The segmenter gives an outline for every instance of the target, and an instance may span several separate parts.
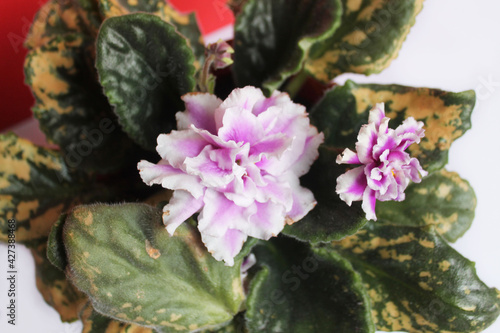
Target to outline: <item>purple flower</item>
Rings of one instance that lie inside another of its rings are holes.
[[[362,126],[357,137],[356,152],[346,149],[337,158],[337,164],[363,164],[338,177],[336,191],[342,200],[350,206],[353,201],[362,201],[362,209],[366,214],[366,218],[376,220],[375,207],[376,200],[385,201],[391,200],[400,201],[405,199],[405,190],[411,180],[417,183],[421,181],[420,176],[427,175],[416,158],[412,158],[405,150],[413,143],[419,143],[424,136],[423,122],[418,122],[411,116],[395,129],[388,128],[389,118],[385,117],[384,104],[380,103],[370,110],[368,124]]]
[[[207,248],[217,260],[223,260],[232,267],[235,258],[248,236],[266,240],[280,232],[286,223],[290,224],[296,222],[308,213],[316,203],[312,192],[300,186],[299,177],[307,173],[312,163],[318,156],[318,147],[323,141],[323,134],[310,124],[304,107],[293,103],[286,93],[275,92],[269,99],[258,89],[251,86],[240,89],[235,89],[224,102],[209,93],[192,93],[182,96],[187,110],[176,114],[178,131],[158,136],[157,150],[162,158],[157,165],[142,160],[138,165],[142,179],[147,185],[158,184],[174,191],[172,198],[164,208],[163,221],[169,234],[173,234],[177,227],[198,211],[198,229]]]

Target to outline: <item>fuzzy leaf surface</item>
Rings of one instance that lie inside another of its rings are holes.
[[[374,332],[374,326],[371,319],[369,299],[363,286],[359,275],[352,268],[351,264],[340,256],[322,250],[314,251],[305,243],[298,242],[289,238],[280,238],[258,244],[253,250],[257,260],[257,265],[256,269],[260,269],[250,283],[246,315],[249,332],[259,332],[265,327],[265,332],[288,332],[293,333],[312,332]]]
[[[215,328],[229,322],[239,310],[244,298],[240,272],[242,257],[237,257],[233,267],[228,267],[214,259],[207,251],[201,240],[196,228],[187,223],[182,224],[171,238],[162,224],[161,210],[145,204],[123,204],[121,205],[104,205],[80,206],[74,209],[65,221],[63,238],[68,260],[67,272],[75,285],[89,296],[95,309],[102,314],[118,320],[152,328],[160,332],[189,332],[196,329]]]
[[[305,65],[305,69],[317,79],[324,82],[328,82],[338,75],[347,72],[366,74],[378,73],[390,65],[392,60],[396,58],[400,49],[414,22],[417,15],[423,7],[423,0],[342,0],[343,8],[342,23],[333,36],[313,46]]]
[[[424,122],[425,136],[419,144],[410,146],[409,151],[412,156],[418,158],[423,168],[430,172],[441,169],[448,161],[448,152],[453,141],[462,136],[471,126],[470,117],[475,104],[475,91],[468,91],[456,93],[443,91],[438,89],[408,87],[399,85],[358,84],[348,80],[344,86],[337,86],[326,93],[324,97],[311,111],[311,122],[321,131],[325,134],[325,145],[343,149],[348,148],[354,149],[358,133],[362,125],[368,123],[368,112],[377,103],[385,103],[386,116],[391,118],[390,127],[395,128],[405,119],[411,116],[417,120]]]
[[[278,88],[283,81],[300,70],[308,50],[315,43],[333,34],[339,25],[341,12],[341,4],[339,0],[251,0],[246,2],[236,19],[235,27],[234,58],[234,70],[237,83],[240,87],[248,85],[262,87],[270,92]]]
[[[477,277],[474,264],[462,256],[452,248],[438,235],[428,228],[386,225],[382,220],[375,223],[370,223],[355,235],[322,247],[336,250],[352,263],[354,269],[360,273],[371,299],[373,317],[378,330],[389,331],[424,332],[479,332],[489,326],[500,314],[500,294],[498,290],[488,287]]]
[[[187,44],[185,39],[176,32],[175,27],[152,15],[140,13],[110,18],[102,25],[97,42],[97,54],[96,65],[101,83],[110,102],[114,107],[124,131],[136,142],[147,149],[154,150],[156,146],[156,139],[160,133],[168,133],[176,127],[175,112],[184,110],[184,105],[180,97],[184,94],[194,90],[195,82],[193,76],[195,69],[193,65],[194,59],[193,53]]]
[[[456,173],[442,169],[424,178],[420,184],[411,183],[405,191],[406,196],[405,200],[400,202],[392,201],[378,202],[376,208],[377,216],[393,224],[409,226],[424,226],[431,225],[435,227],[436,232],[448,241],[453,242],[459,238],[468,230],[472,223],[477,200],[474,192],[470,184]]]
[[[154,333],[155,331],[150,328],[145,327],[123,322],[104,316],[96,311],[89,302],[82,309],[79,314],[79,316],[83,324],[83,332],[88,333],[100,333],[104,332],[109,333]]]

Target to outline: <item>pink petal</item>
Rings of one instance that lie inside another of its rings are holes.
[[[216,126],[218,129],[222,127],[223,121],[223,117],[225,116],[226,110],[234,108],[252,111],[255,104],[259,101],[264,101],[266,98],[260,89],[250,86],[245,86],[247,87],[234,89],[230,94],[219,107],[215,112],[215,116]]]
[[[186,107],[185,111],[176,113],[177,125],[178,130],[189,129],[192,124],[199,128],[204,129],[215,135],[217,131],[214,116],[215,110],[219,107],[222,101],[214,95],[207,93],[189,93],[182,96],[182,99],[185,103]]]
[[[260,141],[264,136],[264,132],[262,127],[255,116],[248,110],[237,108],[226,109],[223,119],[223,126],[218,131],[218,136],[224,141],[233,141],[237,143],[250,143],[251,146]]]
[[[281,133],[264,137],[264,139],[251,146],[250,149],[249,155],[259,155],[264,153],[268,156],[272,156],[279,159],[284,152],[289,149],[292,141],[292,139]]]
[[[198,221],[199,221],[198,228],[201,232],[212,236],[221,237],[225,234],[228,229],[236,229],[241,225],[246,224],[250,216],[256,212],[256,207],[247,208],[238,206],[232,201],[227,199],[224,194],[211,189],[207,189],[204,196],[204,206],[199,216]]]
[[[337,182],[336,191],[339,195],[341,199],[346,202],[350,206],[352,203],[352,201],[357,201],[362,200],[364,191],[367,187],[367,180],[364,171],[365,166],[361,166],[348,171],[337,178]]]
[[[210,146],[206,146],[198,156],[186,159],[184,164],[187,172],[192,175],[199,176],[204,186],[218,188],[223,187],[230,183],[234,178],[235,176],[232,169],[222,169],[217,162],[210,159],[210,155],[214,150],[214,148]]]
[[[174,131],[169,134],[160,134],[157,139],[157,151],[161,157],[169,162],[169,164],[177,168],[181,168],[186,158],[197,156],[208,143],[202,136],[191,130]]]
[[[292,209],[293,201],[292,191],[291,184],[295,184],[299,180],[292,180],[297,177],[293,175],[281,177],[284,179],[278,179],[271,175],[266,175],[262,178],[266,182],[265,186],[258,187],[257,190],[256,201],[263,203],[270,200],[275,203],[278,203],[284,206],[287,212]]]
[[[356,151],[359,159],[362,164],[367,164],[373,162],[373,155],[372,157],[373,147],[377,144],[378,134],[374,123],[370,123],[362,126],[360,130],[357,138],[356,147]]]
[[[231,141],[227,142],[221,139],[219,136],[212,134],[206,130],[200,129],[199,129],[193,125],[191,125],[191,129],[202,137],[210,144],[216,147],[227,148],[237,148],[241,146],[243,146],[233,141]]]
[[[385,116],[385,107],[384,103],[378,103],[370,110],[369,115],[368,123],[374,123],[377,129],[379,127],[382,121]]]
[[[313,209],[317,203],[312,192],[306,188],[302,187],[297,179],[296,183],[292,185],[293,204],[291,210],[287,212],[287,223],[291,224],[296,222],[303,218],[307,213]]]
[[[170,235],[173,235],[177,227],[202,208],[203,204],[203,198],[194,198],[191,194],[186,191],[180,190],[176,190],[168,204],[164,206],[163,211],[163,223],[165,224],[166,228]]]
[[[153,184],[161,184],[162,187],[174,190],[185,190],[191,193],[196,198],[200,198],[203,194],[205,188],[201,183],[199,178],[193,175],[190,175],[181,170],[168,165],[166,161],[163,160],[156,164],[143,160],[138,163],[138,170],[143,181],[150,186]]]
[[[306,139],[302,154],[299,155],[296,161],[292,164],[291,170],[299,177],[305,175],[309,170],[314,161],[318,158],[319,154],[318,149],[320,145],[324,142],[324,133],[318,133],[316,128],[310,125],[308,136]]]
[[[366,215],[366,219],[376,221],[377,219],[375,212],[376,196],[376,192],[371,189],[368,186],[363,193],[363,197],[362,208]]]
[[[268,202],[264,203],[255,203],[256,209],[256,213],[249,217],[246,223],[240,225],[238,228],[243,233],[256,238],[266,240],[279,234],[285,225],[285,210],[283,206],[272,202]]]
[[[351,150],[347,148],[346,148],[341,155],[338,155],[336,161],[337,164],[361,164],[358,157],[356,153]]]
[[[233,229],[229,229],[221,236],[215,236],[207,234],[202,232],[201,234],[203,243],[204,243],[208,250],[213,256],[218,261],[224,260],[226,266],[234,266],[234,258],[242,249],[243,245],[247,238],[247,235],[238,230]]]
[[[224,190],[224,194],[226,198],[230,200],[235,204],[241,207],[249,207],[255,202],[256,198],[257,188],[254,182],[250,177],[245,176],[241,178],[235,178]]]

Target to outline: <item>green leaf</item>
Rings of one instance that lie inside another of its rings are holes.
[[[171,6],[164,0],[139,0],[135,1],[119,0],[99,0],[102,14],[106,18],[125,15],[138,12],[143,12],[153,14],[159,17],[166,22],[172,24],[177,28],[178,32],[187,38],[188,44],[192,49],[196,57],[194,64],[197,70],[201,68],[204,60],[204,53],[205,49],[202,36],[197,23],[196,18],[194,13],[188,14],[181,14]]]
[[[340,22],[341,8],[340,0],[328,0],[324,1],[316,0],[251,0],[245,3],[241,13],[237,16],[235,25],[234,58],[234,70],[237,82],[239,86],[251,85],[265,88],[269,93],[281,85],[285,79],[296,73],[301,69],[306,53],[313,44],[333,34]]]
[[[312,191],[317,202],[317,206],[301,220],[291,225],[287,225],[281,233],[301,240],[315,243],[341,239],[348,235],[352,235],[366,223],[365,215],[361,208],[361,202],[354,202],[350,208],[343,202],[335,191],[337,177],[345,172],[345,167],[335,163],[337,152],[329,150],[328,147],[321,146],[319,150],[320,154],[318,159],[312,166],[310,171],[301,180],[302,185]]]
[[[0,240],[7,241],[8,237],[8,226],[7,221],[12,219],[16,220],[16,242],[23,242],[47,237],[53,224],[62,212],[69,208],[75,199],[75,190],[79,189],[73,187],[74,177],[69,172],[60,154],[56,151],[39,147],[26,140],[19,138],[13,134],[1,134],[0,140]]]
[[[195,87],[195,81],[193,77],[195,70],[193,65],[194,57],[184,38],[177,34],[174,27],[155,16],[141,13],[111,18],[105,21],[101,28],[97,43],[97,58],[96,65],[104,91],[113,106],[123,128],[133,140],[149,150],[155,150],[157,135],[175,130],[175,112],[183,110],[184,106],[180,98],[183,94],[193,91]]]
[[[67,264],[66,249],[65,251],[63,240],[63,231],[64,223],[67,217],[67,213],[63,213],[59,218],[54,224],[51,229],[48,239],[47,244],[47,258],[53,266],[57,268],[62,271],[65,271]]]
[[[83,323],[83,332],[88,333],[100,333],[104,332],[109,333],[155,333],[152,329],[128,323],[123,322],[106,317],[95,311],[91,304],[87,303],[80,312],[79,316]]]
[[[420,121],[424,122],[425,136],[418,145],[414,144],[409,149],[411,155],[419,160],[424,169],[431,172],[442,168],[448,161],[448,151],[453,141],[463,135],[471,126],[470,117],[475,104],[475,91],[467,91],[458,93],[448,92],[437,89],[408,87],[397,85],[357,84],[351,81],[347,81],[344,86],[338,86],[327,92],[324,97],[311,111],[311,122],[321,131],[325,134],[325,144],[337,148],[354,148],[356,140],[360,127],[368,122],[368,111],[377,103],[385,103],[386,115],[392,119],[390,126],[394,129],[405,119],[411,116]]]
[[[229,324],[222,327],[223,328],[216,329],[212,329],[200,331],[200,333],[248,333],[248,330],[246,326],[245,317],[243,312],[239,312]]]
[[[393,224],[411,226],[423,226],[430,225],[434,226],[437,233],[441,235],[448,241],[454,242],[464,234],[472,224],[476,202],[475,194],[469,183],[461,178],[457,173],[447,171],[443,169],[424,178],[422,182],[418,184],[411,183],[405,191],[406,196],[405,200],[401,202],[392,201],[378,202],[376,207],[377,217],[378,217]]]
[[[361,274],[371,299],[373,316],[378,330],[389,331],[428,332],[479,332],[491,324],[500,315],[500,293],[495,289],[490,289],[477,277],[473,263],[464,258],[452,248],[438,235],[430,229],[411,227],[386,225],[380,222],[370,223],[355,235],[323,247],[337,250],[350,261],[356,270]]]
[[[135,147],[128,137],[122,132],[97,80],[93,62],[94,56],[94,43],[92,39],[82,34],[67,34],[53,38],[42,46],[34,49],[28,53],[25,63],[25,74],[26,82],[31,88],[35,98],[35,105],[32,110],[39,122],[42,130],[50,141],[60,146],[63,152],[66,162],[71,168],[92,171],[97,170],[102,173],[114,170],[131,160],[124,157],[133,157]]]
[[[186,222],[180,226],[173,237],[169,236],[162,223],[161,210],[145,204],[123,204],[121,205],[104,205],[80,206],[74,209],[65,221],[63,237],[68,259],[67,271],[73,283],[90,297],[93,306],[98,312],[115,319],[153,328],[159,332],[185,332],[218,327],[232,320],[235,314],[239,312],[244,296],[240,273],[240,268],[243,258],[237,256],[234,267],[228,267],[214,259],[206,250],[195,227]]]
[[[286,332],[294,333],[311,332],[374,332],[374,326],[371,319],[369,299],[363,286],[359,275],[352,268],[350,263],[338,255],[321,250],[315,251],[311,250],[308,244],[285,238],[281,238],[261,243],[252,250],[261,269],[250,283],[246,312],[247,324],[250,332],[260,332],[263,328],[267,332]]]
[[[65,275],[62,271],[51,264],[46,255],[47,246],[46,242],[44,242],[31,249],[35,264],[36,280],[36,285],[43,297],[45,301],[59,313],[62,322],[69,322],[77,320],[79,311],[82,305],[88,301],[87,297],[68,281]]]
[[[377,73],[388,67],[392,60],[396,58],[401,47],[414,22],[417,15],[423,7],[423,0],[407,0],[403,1],[383,0],[342,0],[344,9],[342,19],[342,23],[333,36],[317,44],[313,47],[305,64],[305,69],[320,81],[327,82],[340,74],[348,72],[367,74]]]

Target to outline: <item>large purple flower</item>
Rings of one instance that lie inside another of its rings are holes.
[[[362,164],[337,178],[337,185],[336,190],[342,200],[351,205],[353,201],[362,201],[362,208],[366,214],[366,218],[376,220],[375,207],[376,200],[385,201],[391,200],[400,201],[405,199],[405,190],[411,180],[417,183],[421,181],[420,176],[427,175],[416,158],[412,158],[405,150],[413,143],[419,143],[424,136],[423,122],[418,122],[412,117],[408,118],[399,126],[395,129],[389,128],[389,118],[385,117],[384,104],[382,103],[377,105],[370,111],[368,124],[362,126],[357,138],[356,153],[347,148],[337,159],[337,164]]]
[[[199,212],[198,225],[204,244],[217,260],[224,260],[227,265],[234,265],[233,259],[240,251],[247,236],[266,240],[280,232],[286,223],[296,222],[308,213],[316,204],[313,194],[307,189],[300,186],[299,177],[307,173],[312,163],[318,156],[318,148],[324,137],[310,124],[304,107],[293,103],[287,94],[276,92],[267,99],[259,89],[250,87],[234,90],[224,102],[213,95],[204,93],[192,93],[182,96],[187,109],[176,114],[178,131],[159,135],[157,150],[162,158],[158,165],[142,160],[138,165],[142,179],[147,185],[160,184],[166,188],[174,190],[173,197],[163,210],[163,221],[169,234],[173,234],[177,227],[195,213]]]

